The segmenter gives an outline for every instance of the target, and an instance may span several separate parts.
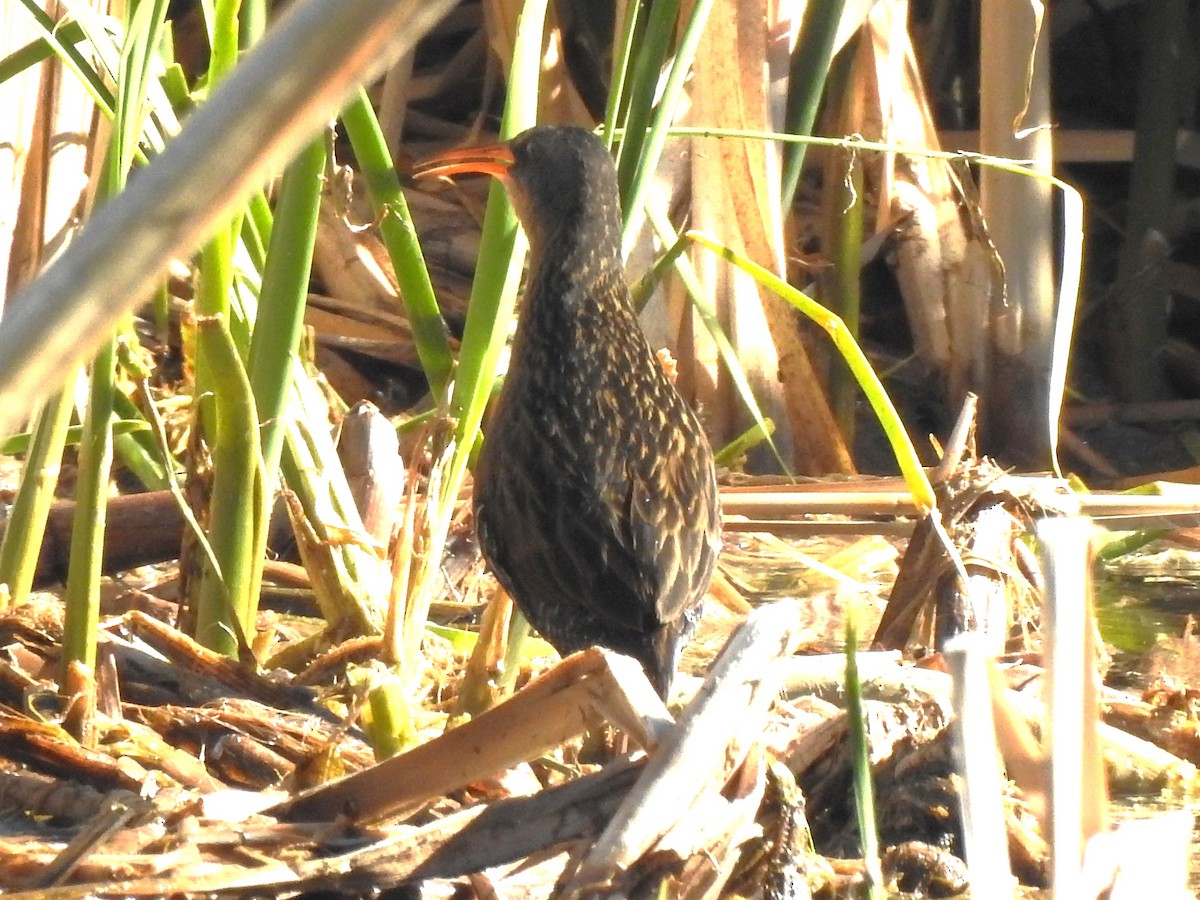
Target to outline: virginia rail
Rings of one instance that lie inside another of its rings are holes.
[[[505,186],[530,241],[529,271],[507,376],[474,472],[474,515],[482,553],[498,579],[534,627],[563,655],[595,644],[635,657],[665,700],[684,645],[694,629],[720,544],[720,513],[712,453],[698,421],[665,374],[639,326],[624,276],[620,250],[621,223],[615,167],[602,142],[587,130],[571,127],[534,127],[507,143],[441,154],[416,167],[420,176],[481,172],[497,177]]]

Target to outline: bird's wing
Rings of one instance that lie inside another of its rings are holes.
[[[696,455],[708,456],[709,450],[701,438],[689,454],[667,454],[656,460],[652,478],[631,481],[630,540],[647,582],[642,589],[654,598],[653,608],[660,623],[672,622],[700,601],[711,577],[719,544],[720,518],[715,477],[711,464],[697,465]]]
[[[630,552],[628,535],[622,533],[619,515],[615,515],[585,478],[548,466],[506,466],[505,477],[477,482],[476,515],[480,536],[498,579],[523,608],[529,620],[562,650],[577,649],[563,641],[561,635],[571,632],[570,623],[559,620],[582,610],[613,628],[636,634],[656,625],[653,602],[646,598],[642,568]]]

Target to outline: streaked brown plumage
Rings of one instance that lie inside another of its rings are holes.
[[[418,166],[418,175],[486,172],[503,180],[530,240],[530,268],[508,374],[475,469],[474,509],[482,552],[498,578],[533,625],[564,655],[596,643],[639,659],[659,693],[667,696],[683,645],[695,627],[719,547],[720,513],[711,450],[695,417],[668,380],[638,325],[622,270],[617,178],[606,148],[590,131],[566,127],[537,127],[503,145],[444,154]]]

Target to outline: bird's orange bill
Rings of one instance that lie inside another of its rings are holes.
[[[487,146],[470,148],[449,151],[436,155],[416,164],[412,171],[413,177],[444,176],[468,173],[480,173],[502,178],[506,176],[514,161],[511,149],[506,143]]]

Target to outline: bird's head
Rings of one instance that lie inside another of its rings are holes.
[[[587,229],[592,241],[604,241],[617,247],[619,241],[620,219],[616,172],[611,158],[603,143],[592,133],[582,128],[567,126],[537,126],[526,131],[509,141],[493,145],[450,151],[425,160],[414,167],[413,176],[421,177],[479,173],[492,175],[504,184],[532,245],[537,246],[553,239],[553,233],[564,230]]]

